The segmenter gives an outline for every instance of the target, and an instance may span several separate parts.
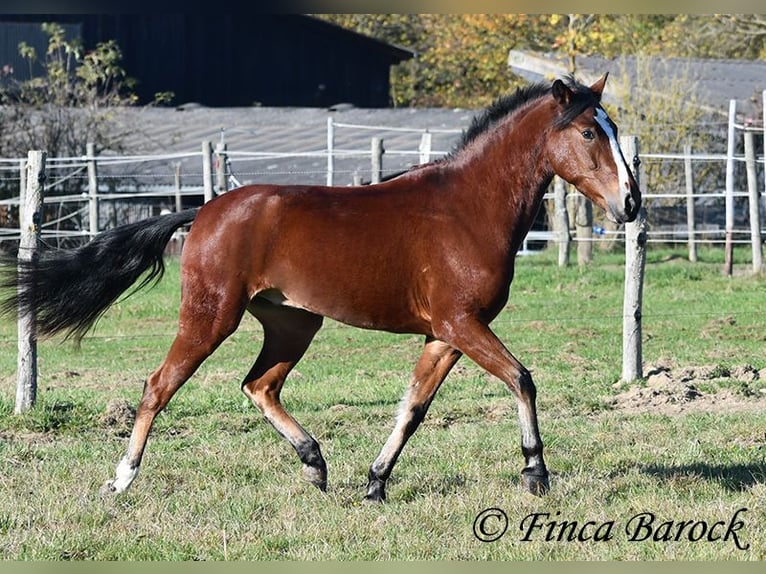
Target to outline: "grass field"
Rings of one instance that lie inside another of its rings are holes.
[[[16,354],[15,321],[2,320],[0,330],[0,557],[13,560],[696,560],[763,560],[766,556],[766,358],[766,279],[747,274],[746,252],[737,253],[738,273],[730,279],[721,275],[722,252],[702,252],[698,264],[685,261],[681,252],[650,249],[644,293],[644,357],[647,380],[620,385],[623,272],[621,255],[597,253],[590,268],[557,268],[552,252],[520,259],[508,306],[493,324],[497,333],[532,372],[538,388],[538,409],[553,490],[540,499],[521,492],[518,477],[522,464],[514,399],[500,383],[463,358],[440,390],[423,425],[407,445],[388,484],[386,505],[361,505],[368,467],[392,429],[394,414],[423,341],[416,337],[357,330],[328,321],[282,391],[284,405],[318,438],[329,467],[329,492],[323,493],[301,480],[299,459],[239,391],[239,382],[259,351],[259,324],[249,317],[176,396],[154,426],[139,477],[126,494],[103,498],[98,492],[127,446],[129,419],[105,416],[110,401],[138,402],[145,377],[160,363],[174,333],[179,298],[177,262],[172,261],[161,284],[115,305],[78,349],[56,340],[39,343],[39,399],[32,413],[14,416]]]

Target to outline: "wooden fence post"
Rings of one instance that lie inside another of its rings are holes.
[[[98,193],[97,164],[95,154],[95,146],[93,142],[86,142],[87,167],[89,198],[88,204],[89,222],[89,234],[91,239],[97,235],[99,231],[99,214]]]
[[[753,131],[747,129],[744,134],[746,170],[747,174],[747,182],[749,201],[749,216],[751,233],[752,255],[752,269],[755,274],[761,272],[763,263],[762,242],[760,228],[760,201],[758,189],[754,135]]]
[[[378,137],[373,137],[371,140],[371,183],[380,183],[382,176],[382,160],[384,152],[383,139]]]
[[[335,130],[332,116],[327,118],[327,164],[326,185],[331,187],[334,183],[334,150]]]
[[[582,266],[592,262],[592,256],[593,216],[592,202],[583,195],[578,193],[576,197],[576,212],[575,216],[577,244],[578,265]]]
[[[212,158],[213,152],[212,143],[207,140],[202,142],[203,175],[204,202],[206,203],[213,199],[213,181]]]
[[[220,142],[216,144],[215,153],[215,163],[216,185],[216,190],[217,194],[222,194],[228,192],[228,186],[226,174],[227,153],[226,155],[227,145],[225,142]]]
[[[19,189],[19,225],[21,229],[22,212],[24,202],[24,198],[26,194],[27,178],[27,166],[28,162],[27,158],[21,158],[19,164],[19,174],[20,178]]]
[[[19,263],[35,262],[38,257],[41,231],[46,152],[37,150],[28,152],[26,167],[26,185],[21,197],[19,218],[21,235],[18,256]],[[16,415],[28,411],[35,405],[37,396],[37,349],[35,332],[36,316],[34,312],[28,313],[18,313],[18,341],[17,386],[15,409]]]
[[[726,169],[725,182],[725,254],[724,273],[730,277],[733,272],[733,239],[734,217],[734,197],[735,151],[736,147],[735,142],[736,100],[732,99],[730,102],[728,124],[728,135]]]
[[[183,207],[181,188],[182,188],[181,169],[181,162],[176,162],[174,171],[175,197],[175,208],[176,212],[182,211]]]
[[[570,238],[569,223],[569,219],[566,202],[566,185],[563,179],[555,175],[554,180],[554,211],[553,224],[558,246],[558,266],[565,267],[569,265]]]
[[[644,272],[645,268],[647,233],[646,210],[642,205],[636,220],[625,225],[625,274],[623,316],[623,358],[622,381],[630,382],[643,377],[642,354],[642,301]],[[622,137],[621,146],[627,158],[633,158],[633,175],[639,183],[638,156],[638,141],[636,137]]]
[[[688,241],[688,258],[690,262],[697,262],[697,251],[695,231],[696,231],[695,216],[694,189],[694,184],[692,164],[692,148],[690,144],[684,144],[684,151],[685,176],[686,192],[686,207],[687,219]]]
[[[430,162],[431,151],[432,147],[432,135],[429,131],[425,131],[421,136],[421,140],[419,144],[419,163],[424,164]]]

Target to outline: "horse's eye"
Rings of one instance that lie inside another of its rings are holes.
[[[591,140],[595,139],[595,134],[591,129],[587,129],[582,131],[582,136],[587,140]]]

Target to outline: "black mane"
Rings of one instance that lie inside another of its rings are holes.
[[[427,164],[419,164],[383,177],[380,181],[388,181],[404,174],[431,164],[442,164],[452,159],[481,135],[492,130],[506,117],[526,104],[551,93],[552,83],[541,82],[518,88],[514,93],[500,97],[482,112],[473,118],[468,128],[464,131],[460,140],[450,153]],[[560,79],[575,93],[568,107],[554,122],[553,127],[562,128],[567,125],[588,107],[600,104],[600,96],[596,94],[587,86],[578,82],[571,74]]]
[[[453,155],[469,145],[482,134],[492,130],[506,117],[526,104],[550,93],[552,84],[541,82],[518,88],[514,93],[498,98],[480,114],[474,117],[470,125],[450,155]],[[556,120],[555,127],[563,127],[569,123],[587,107],[599,103],[599,97],[591,91],[589,87],[579,83],[570,75],[561,79],[565,84],[576,93],[566,111]]]

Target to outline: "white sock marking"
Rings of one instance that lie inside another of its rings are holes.
[[[124,492],[134,480],[138,474],[138,468],[132,468],[124,457],[119,463],[116,469],[115,478],[112,482],[111,485],[114,491],[118,493]]]

